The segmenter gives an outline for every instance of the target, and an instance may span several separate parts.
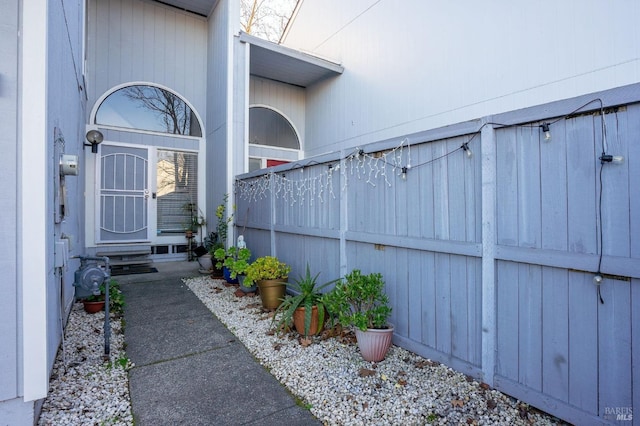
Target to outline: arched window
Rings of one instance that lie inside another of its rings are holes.
[[[95,124],[158,132],[191,136],[202,137],[202,130],[198,119],[196,115],[183,99],[168,90],[159,87],[147,85],[132,85],[117,90],[106,97],[99,106],[95,118]]]
[[[300,143],[297,135],[289,121],[283,116],[277,112],[271,109],[263,107],[251,107],[249,111],[249,143],[254,144],[293,149],[300,149]]]

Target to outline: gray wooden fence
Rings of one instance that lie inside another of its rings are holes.
[[[614,423],[632,417],[632,407],[640,406],[640,351],[633,347],[640,344],[640,113],[640,84],[524,110],[521,110],[347,150],[241,176],[236,183],[236,225],[257,256],[273,254],[292,265],[294,276],[303,272],[307,262],[323,281],[340,277],[352,269],[382,273],[393,308],[394,343],[480,379],[502,391],[576,424]],[[600,162],[602,153],[625,157],[622,162]],[[540,124],[550,123],[551,140],[545,140]],[[593,282],[596,275],[603,277],[599,286]]]

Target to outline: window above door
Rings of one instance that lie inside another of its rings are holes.
[[[108,95],[101,103],[97,110],[95,117],[95,124],[148,131],[198,137],[202,137],[202,128],[196,114],[182,98],[167,89],[150,85],[130,85],[119,89]]]

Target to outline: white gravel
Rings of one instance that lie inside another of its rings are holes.
[[[280,336],[271,333],[271,315],[262,311],[259,297],[238,298],[233,294],[236,288],[223,286],[223,281],[199,277],[184,281],[188,286],[213,313],[224,323],[262,364],[296,396],[319,419],[326,425],[443,425],[447,424],[472,425],[542,425],[563,424],[559,420],[467,377],[443,365],[435,363],[393,345],[385,360],[377,364],[363,361],[350,335],[325,339],[314,338],[313,343],[305,347],[299,343],[295,332]],[[103,312],[91,315],[84,313],[81,303],[73,306],[66,330],[64,353],[60,350],[53,369],[49,395],[43,405],[38,425],[133,425],[128,387],[127,369],[131,367],[123,348],[124,339],[119,319],[112,318],[111,363],[103,363]]]
[[[49,386],[49,394],[44,402],[38,425],[133,425],[129,393],[127,369],[132,366],[126,357],[124,350],[124,337],[120,320],[111,315],[110,362],[103,361],[104,347],[104,311],[93,314],[86,314],[81,303],[75,303],[72,308],[65,332],[64,350],[60,349],[55,361]]]
[[[280,337],[271,332],[271,317],[261,309],[260,299],[256,297],[239,298],[233,295],[235,288],[226,288],[222,281],[200,277],[186,280],[186,284],[204,303],[238,338],[261,363],[296,396],[319,420],[328,425],[393,425],[456,424],[547,425],[563,423],[557,419],[476,381],[443,365],[432,362],[402,348],[392,346],[385,360],[378,363],[365,362],[360,356],[355,343],[346,338],[314,339],[313,343],[306,347],[300,344],[295,331]]]

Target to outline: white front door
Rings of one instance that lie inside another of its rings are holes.
[[[144,147],[137,147],[113,145],[103,143],[100,148],[100,157],[98,167],[99,188],[98,209],[96,216],[98,226],[96,240],[101,243],[122,243],[149,242],[149,209],[148,204],[150,192],[149,187],[149,150]]]

